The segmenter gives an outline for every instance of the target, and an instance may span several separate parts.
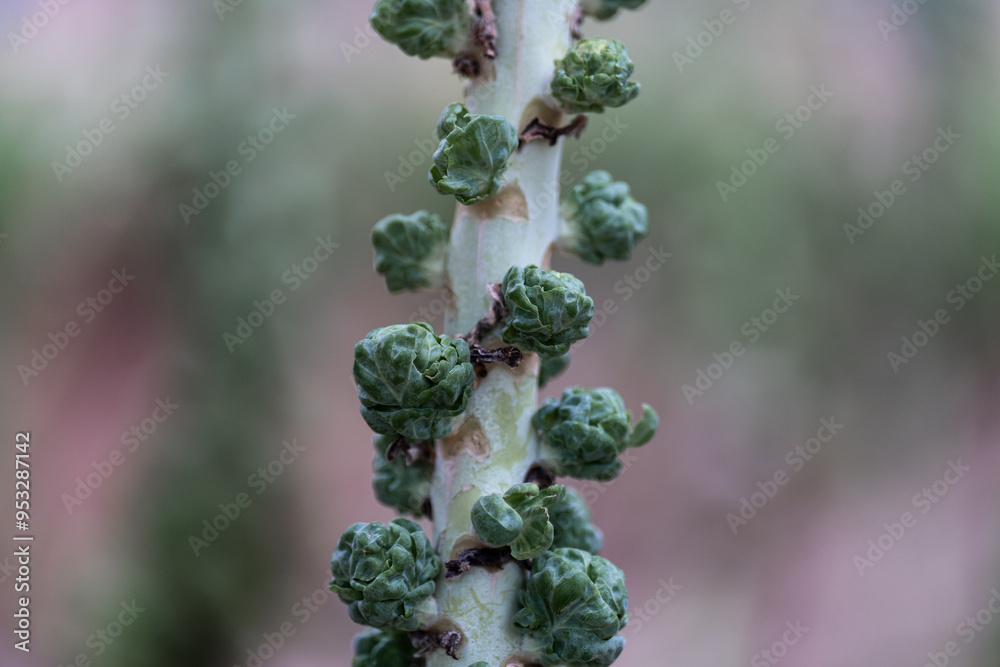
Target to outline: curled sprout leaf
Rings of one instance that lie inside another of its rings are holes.
[[[441,564],[430,542],[419,525],[409,519],[397,518],[387,524],[377,522],[352,524],[340,539],[331,561],[332,580],[329,587],[349,606],[349,615],[354,622],[375,627],[413,631],[433,621],[435,605],[432,599]]]
[[[573,187],[564,198],[560,210],[563,220],[558,241],[561,249],[579,256],[585,262],[601,265],[606,259],[627,260],[636,246],[647,236],[649,231],[647,208],[632,198],[628,184],[623,182],[615,182],[607,171],[599,170],[587,175],[581,183]]]
[[[458,53],[467,40],[471,27],[471,17],[465,0],[378,0],[369,18],[372,27],[387,41],[395,44],[408,55],[426,59],[436,56],[451,57]]]
[[[372,430],[381,434],[399,434],[411,441],[430,440],[446,437],[450,431],[453,418],[465,410],[473,386],[474,370],[470,361],[468,345],[464,340],[435,335],[428,323],[412,323],[375,329],[355,346],[354,378],[357,383],[362,415]]]
[[[629,9],[633,10],[638,8],[646,2],[646,0],[582,0],[581,5],[584,15],[590,16],[599,20],[606,20],[611,18],[616,14],[619,9]]]
[[[500,494],[489,494],[481,497],[473,507],[471,516],[473,525],[480,538],[487,544],[493,546],[504,546],[510,544],[520,535],[523,527],[523,520],[518,512],[509,505]]]
[[[439,141],[443,139],[454,130],[463,128],[471,121],[472,117],[465,105],[461,103],[452,103],[445,108],[440,116],[436,129],[436,133]]]
[[[575,387],[565,389],[560,398],[549,398],[533,416],[532,425],[540,432],[542,440],[542,459],[559,475],[567,475],[581,479],[608,481],[617,477],[623,466],[617,458],[626,448],[642,446],[652,438],[658,425],[658,417],[650,406],[644,404],[642,420],[631,429],[631,414],[627,411],[620,395],[610,388],[587,389]]]
[[[531,574],[520,596],[521,609],[513,617],[514,629],[534,639],[534,659],[543,666],[586,667],[606,667],[617,659],[624,647],[624,638],[617,636],[627,622],[628,598],[622,571],[609,561],[578,549],[562,548],[546,552],[533,561]]]
[[[526,352],[536,352],[545,357],[555,357],[567,354],[571,344],[589,335],[589,323],[594,313],[594,303],[586,294],[583,283],[570,274],[529,266],[524,268],[510,267],[501,285],[508,313],[501,337],[505,343],[516,345]]]
[[[444,285],[446,252],[448,245],[450,228],[438,215],[422,210],[410,215],[396,214],[385,217],[376,224],[372,232],[372,243],[375,249],[375,270],[385,277],[388,289],[392,292],[404,290],[439,289]]]
[[[554,535],[551,549],[574,548],[594,554],[598,554],[603,544],[603,533],[593,525],[590,511],[584,499],[573,489],[567,488],[564,497],[549,509],[549,517],[554,529]]]
[[[568,366],[570,362],[570,355],[568,353],[563,355],[554,357],[543,357],[541,360],[538,378],[539,388],[543,388],[548,382],[563,372]]]
[[[440,193],[454,195],[459,202],[468,205],[495,195],[499,191],[501,179],[510,158],[518,148],[517,130],[501,115],[469,115],[465,107],[458,108],[451,104],[443,113],[438,125],[440,143],[432,158],[434,163],[429,172],[429,180]]]
[[[472,522],[477,534],[487,544],[497,547],[510,545],[512,557],[520,561],[536,557],[550,547],[553,541],[554,529],[549,520],[549,508],[561,500],[565,492],[565,487],[556,485],[543,489],[532,483],[514,485],[504,494],[491,494],[481,497],[475,504],[472,511]]]
[[[379,502],[395,509],[402,514],[409,514],[419,519],[425,515],[425,507],[430,495],[434,471],[433,464],[425,460],[418,460],[408,464],[403,456],[398,456],[392,461],[387,460],[386,451],[396,438],[396,435],[377,435],[374,439],[375,444],[373,489]]]
[[[605,107],[620,107],[636,97],[640,91],[640,84],[628,81],[635,68],[623,43],[616,40],[596,39],[584,39],[577,43],[561,61],[556,61],[556,70],[551,85],[551,92],[561,108],[574,112],[602,112]]]
[[[407,633],[393,630],[380,630],[372,629],[356,635],[353,641],[354,657],[350,667],[423,667],[426,663],[425,659],[414,657],[415,650]]]

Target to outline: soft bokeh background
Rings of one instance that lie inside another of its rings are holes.
[[[912,14],[898,30],[882,34],[895,9],[889,0],[651,1],[646,8],[584,32],[623,39],[632,52],[644,93],[631,105],[596,118],[581,140],[567,142],[565,165],[576,181],[592,168],[607,168],[649,206],[653,232],[630,261],[593,267],[559,257],[556,266],[577,273],[606,312],[547,395],[573,384],[616,386],[634,411],[647,400],[663,418],[660,432],[615,483],[581,485],[607,535],[605,554],[625,570],[633,605],[621,667],[763,665],[920,667],[932,659],[962,666],[996,665],[1000,656],[1000,621],[987,606],[1000,583],[1000,351],[997,344],[1000,279],[986,280],[970,300],[952,294],[1000,250],[1000,6],[987,0],[901,2]],[[32,433],[32,653],[12,649],[10,546],[2,547],[3,665],[250,665],[348,666],[353,626],[342,603],[325,594],[329,554],[349,522],[391,518],[369,492],[371,447],[350,376],[353,343],[374,327],[415,318],[435,295],[390,296],[370,265],[369,229],[384,214],[425,208],[449,216],[455,204],[426,185],[426,145],[439,110],[462,93],[446,62],[413,60],[365,32],[370,1],[96,0],[66,4],[7,0],[0,5],[0,377],[2,525],[12,526],[13,434]],[[725,202],[717,185],[772,136],[781,148]],[[286,298],[246,341],[228,348],[223,336],[277,288]],[[242,492],[252,503],[196,556],[189,540]],[[941,308],[949,318],[896,373],[887,357]],[[179,209],[234,159],[241,172],[188,222]],[[864,233],[850,238],[845,228],[898,178],[906,189]],[[781,470],[788,480],[735,534],[728,517]],[[843,426],[799,471],[785,456],[815,436],[823,418]],[[948,129],[959,136],[915,182],[906,164]],[[805,103],[815,85],[833,93],[792,135],[776,122]],[[114,129],[69,173],[52,167],[102,123]],[[284,109],[294,116],[261,152],[244,144]],[[780,288],[799,298],[764,331],[752,331]],[[288,277],[321,242],[339,245],[305,280]],[[54,339],[65,344],[36,376],[18,370]],[[709,365],[736,341],[747,349],[725,371]],[[728,8],[732,22],[702,36],[702,53],[688,42]],[[135,276],[120,294],[101,293],[117,270]],[[58,8],[34,34],[23,23],[44,5]],[[701,370],[716,377],[702,396],[684,395]],[[794,645],[781,645],[787,622],[809,629]],[[284,624],[289,635],[274,652],[259,647]],[[653,250],[672,254],[658,271],[642,268]],[[270,463],[293,441],[301,451],[288,465]],[[126,604],[138,616],[119,634],[114,623]],[[151,420],[159,401],[177,406],[161,424]],[[942,481],[950,464],[969,467],[952,485]],[[146,80],[133,110],[119,100]],[[905,511],[916,520],[898,536]],[[390,189],[386,172],[406,176]],[[57,335],[75,323],[78,336]]]

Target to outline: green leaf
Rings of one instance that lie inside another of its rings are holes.
[[[510,268],[504,278],[502,288],[506,307],[508,311],[501,337],[505,343],[517,345],[522,351],[538,353],[544,357],[555,357],[567,354],[571,344],[589,335],[589,323],[594,313],[594,303],[586,294],[583,283],[570,274],[529,266]]]
[[[634,429],[629,442],[629,447],[639,447],[649,442],[654,436],[659,424],[659,419],[657,414],[653,408],[647,404],[642,404],[643,414],[639,423],[635,425]]]
[[[376,224],[372,232],[372,243],[375,249],[374,269],[385,277],[388,289],[392,292],[403,290],[436,289],[443,287],[445,276],[445,261],[448,247],[450,227],[437,215],[422,210],[410,215],[395,214],[385,217]]]
[[[567,488],[564,497],[557,503],[549,508],[549,518],[554,530],[551,549],[566,548],[576,548],[596,555],[600,551],[603,541],[603,536],[600,530],[593,525],[590,511],[582,497],[575,490]]]
[[[635,68],[624,45],[617,40],[595,39],[584,39],[577,43],[561,61],[556,61],[556,70],[551,85],[551,92],[562,109],[574,112],[602,112],[605,107],[620,107],[636,97],[640,91],[640,84],[628,81]]]
[[[357,383],[362,415],[372,430],[381,434],[399,434],[413,442],[443,438],[450,432],[453,418],[464,412],[472,389],[474,371],[470,361],[468,345],[464,340],[435,335],[428,323],[412,323],[375,329],[355,346],[354,378]]]
[[[451,57],[457,54],[467,39],[471,26],[471,18],[465,0],[378,0],[369,18],[371,25],[387,41],[395,44],[408,55],[426,59],[436,56]]]
[[[658,421],[655,411],[647,405],[643,405],[643,417],[634,432],[631,427],[631,414],[627,411],[620,395],[611,388],[586,389],[575,387],[565,389],[560,398],[548,398],[533,417],[532,424],[541,434],[544,463],[558,475],[567,475],[581,479],[608,481],[617,477],[623,465],[617,458],[627,447],[644,445],[654,434]]]
[[[424,604],[434,593],[436,579],[440,570],[440,562],[422,528],[410,519],[398,518],[387,524],[378,522],[353,524],[342,536],[331,559],[332,579],[329,586],[348,606],[350,618],[357,623],[370,625],[377,628],[392,628],[408,631],[417,630],[430,620]]]
[[[472,120],[472,116],[463,103],[452,103],[445,108],[439,118],[436,131],[439,141],[448,136],[453,130],[464,128]]]
[[[605,559],[577,549],[561,548],[543,553],[533,561],[531,573],[519,598],[520,608],[513,618],[515,630],[532,637],[537,647],[532,658],[545,667],[560,665],[567,667],[605,667],[613,663],[624,649],[624,639],[618,635],[627,622],[628,598],[622,571]]]
[[[562,373],[568,366],[570,362],[570,355],[569,353],[554,357],[542,357],[538,376],[539,388],[543,388],[550,381]]]
[[[505,502],[501,494],[490,494],[481,497],[473,507],[471,517],[474,528],[479,537],[488,545],[498,547],[507,545],[514,541],[521,532],[523,525],[522,517]]]
[[[440,193],[453,195],[463,204],[468,205],[495,195],[500,187],[501,176],[506,169],[508,161],[518,147],[517,131],[502,115],[472,115],[470,120],[465,123],[463,112],[467,114],[464,108],[452,112],[446,109],[438,126],[439,133],[451,129],[442,139],[433,156],[434,164],[429,172],[429,180]]]
[[[351,663],[352,667],[423,667],[426,663],[425,658],[415,658],[415,649],[412,644],[407,633],[393,630],[378,630],[372,629],[356,635],[353,640],[353,646],[355,655]]]
[[[373,459],[373,468],[374,472],[373,487],[377,500],[381,503],[395,509],[402,514],[409,514],[417,518],[423,517],[425,505],[430,496],[434,470],[433,465],[426,460],[419,460],[407,465],[404,456],[398,456],[391,462],[385,458],[386,449],[398,437],[394,435],[377,435],[374,439],[376,449]]]
[[[564,198],[560,210],[563,220],[558,241],[560,249],[577,255],[586,262],[599,265],[607,259],[627,260],[636,246],[648,235],[649,229],[647,208],[631,197],[629,186],[623,182],[615,182],[607,171],[599,170],[588,174],[582,182],[571,189]]]

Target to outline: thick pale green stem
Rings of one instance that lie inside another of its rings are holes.
[[[494,364],[475,390],[463,420],[451,437],[438,442],[435,484],[432,493],[436,544],[444,561],[466,548],[481,546],[472,529],[470,516],[473,504],[482,494],[499,493],[522,481],[538,450],[529,420],[536,409],[538,358],[529,354],[516,371]],[[491,305],[486,285],[500,282],[510,265],[545,265],[557,234],[561,141],[555,148],[540,140],[526,145],[512,160],[498,196],[470,207],[458,206],[448,261],[449,286],[455,299],[444,324],[448,334],[468,333]],[[492,0],[498,29],[496,69],[470,85],[466,104],[474,113],[503,114],[519,131],[536,115],[552,125],[559,125],[563,116],[543,103],[557,60],[564,56],[571,43],[570,24],[573,4],[562,0]],[[436,597],[445,623],[465,636],[456,661],[438,651],[429,656],[429,667],[464,667],[481,659],[493,667],[505,666],[521,649],[522,636],[514,632],[511,622],[524,579],[520,568],[513,563],[499,573],[476,568],[452,581],[440,580]]]

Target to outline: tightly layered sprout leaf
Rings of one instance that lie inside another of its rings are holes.
[[[617,636],[627,622],[628,598],[622,571],[607,560],[578,549],[562,548],[546,552],[533,561],[531,573],[519,598],[521,607],[512,619],[515,629],[533,639],[534,660],[543,666],[586,667],[606,667],[617,659],[624,647],[624,638]]]
[[[594,554],[598,554],[603,544],[603,533],[593,525],[590,511],[582,497],[574,489],[567,488],[564,496],[555,504],[549,508],[549,520],[553,526],[554,532],[551,549],[574,548]]]
[[[437,127],[440,143],[432,158],[434,163],[429,172],[429,180],[440,193],[453,195],[463,204],[468,205],[495,195],[500,187],[501,176],[506,169],[508,161],[518,146],[517,130],[501,115],[470,115],[463,105],[452,104],[443,112]]]
[[[408,55],[426,59],[436,56],[450,57],[457,54],[466,40],[471,28],[471,18],[465,0],[378,0],[369,18],[371,25],[387,41],[395,44]]]
[[[606,20],[611,18],[616,14],[619,9],[637,9],[647,1],[645,0],[582,0],[581,5],[584,15],[590,16],[599,20]]]
[[[372,629],[354,636],[353,645],[355,656],[351,662],[352,667],[423,667],[426,662],[423,658],[414,657],[415,650],[407,633],[393,630],[382,630]]]
[[[657,413],[648,405],[643,404],[643,416],[635,428],[631,428],[631,414],[627,411],[620,395],[611,388],[588,389],[574,387],[565,389],[560,398],[548,398],[533,417],[532,424],[540,433],[542,441],[542,461],[558,475],[566,475],[578,478],[608,481],[617,477],[623,465],[617,458],[626,448],[644,445],[652,438],[658,425]]]
[[[522,351],[535,352],[544,357],[557,357],[567,354],[571,344],[589,335],[589,323],[594,313],[594,303],[586,294],[583,283],[570,274],[529,266],[524,268],[512,266],[505,275],[502,285],[505,304],[508,312],[501,335],[505,343],[519,346]]]
[[[560,249],[577,255],[586,262],[600,265],[607,259],[626,260],[631,256],[631,252],[649,233],[647,208],[632,198],[628,184],[620,181],[615,182],[607,171],[599,170],[589,174],[566,194],[560,208],[563,221],[558,241]]]
[[[397,437],[393,435],[376,435],[374,439],[375,444],[373,489],[379,502],[395,509],[402,514],[409,514],[417,518],[423,518],[425,505],[430,496],[434,470],[432,463],[424,460],[417,460],[408,465],[402,455],[398,456],[391,462],[386,459],[385,455],[388,448]]]
[[[433,620],[435,605],[431,597],[435,590],[435,580],[440,570],[440,561],[428,539],[419,525],[409,519],[397,518],[386,524],[378,522],[353,524],[342,536],[333,554],[331,562],[332,580],[328,586],[348,605],[349,615],[354,622],[382,629],[387,628],[408,631],[415,630]]]
[[[583,39],[575,45],[561,61],[556,61],[556,70],[551,85],[551,93],[563,109],[574,112],[602,112],[605,107],[620,107],[636,97],[640,90],[639,83],[629,82],[634,66],[624,45],[617,40],[597,39]]]
[[[562,373],[568,366],[570,362],[570,355],[569,353],[554,357],[542,357],[538,376],[539,388],[542,388],[551,380]]]
[[[489,494],[481,497],[473,507],[471,515],[473,526],[479,536],[486,544],[496,547],[511,545],[511,555],[518,560],[526,560],[538,556],[552,545],[554,532],[553,526],[549,519],[549,508],[562,500],[566,488],[557,484],[542,490],[534,483],[524,483],[513,486],[503,494]]]
[[[444,139],[450,133],[457,128],[464,128],[472,120],[472,116],[464,104],[459,102],[450,104],[444,109],[439,117],[438,123],[436,127],[436,133],[439,141]]]
[[[392,292],[404,290],[431,289],[441,288],[444,284],[446,252],[448,245],[450,228],[438,215],[422,210],[410,215],[395,214],[385,217],[374,226],[371,239],[375,250],[374,269],[385,277],[388,289]]]
[[[422,322],[374,329],[355,346],[354,378],[357,383],[362,415],[372,430],[385,435],[398,434],[413,442],[443,438],[449,434],[453,418],[465,411],[475,376],[465,340],[435,335],[431,325]]]

